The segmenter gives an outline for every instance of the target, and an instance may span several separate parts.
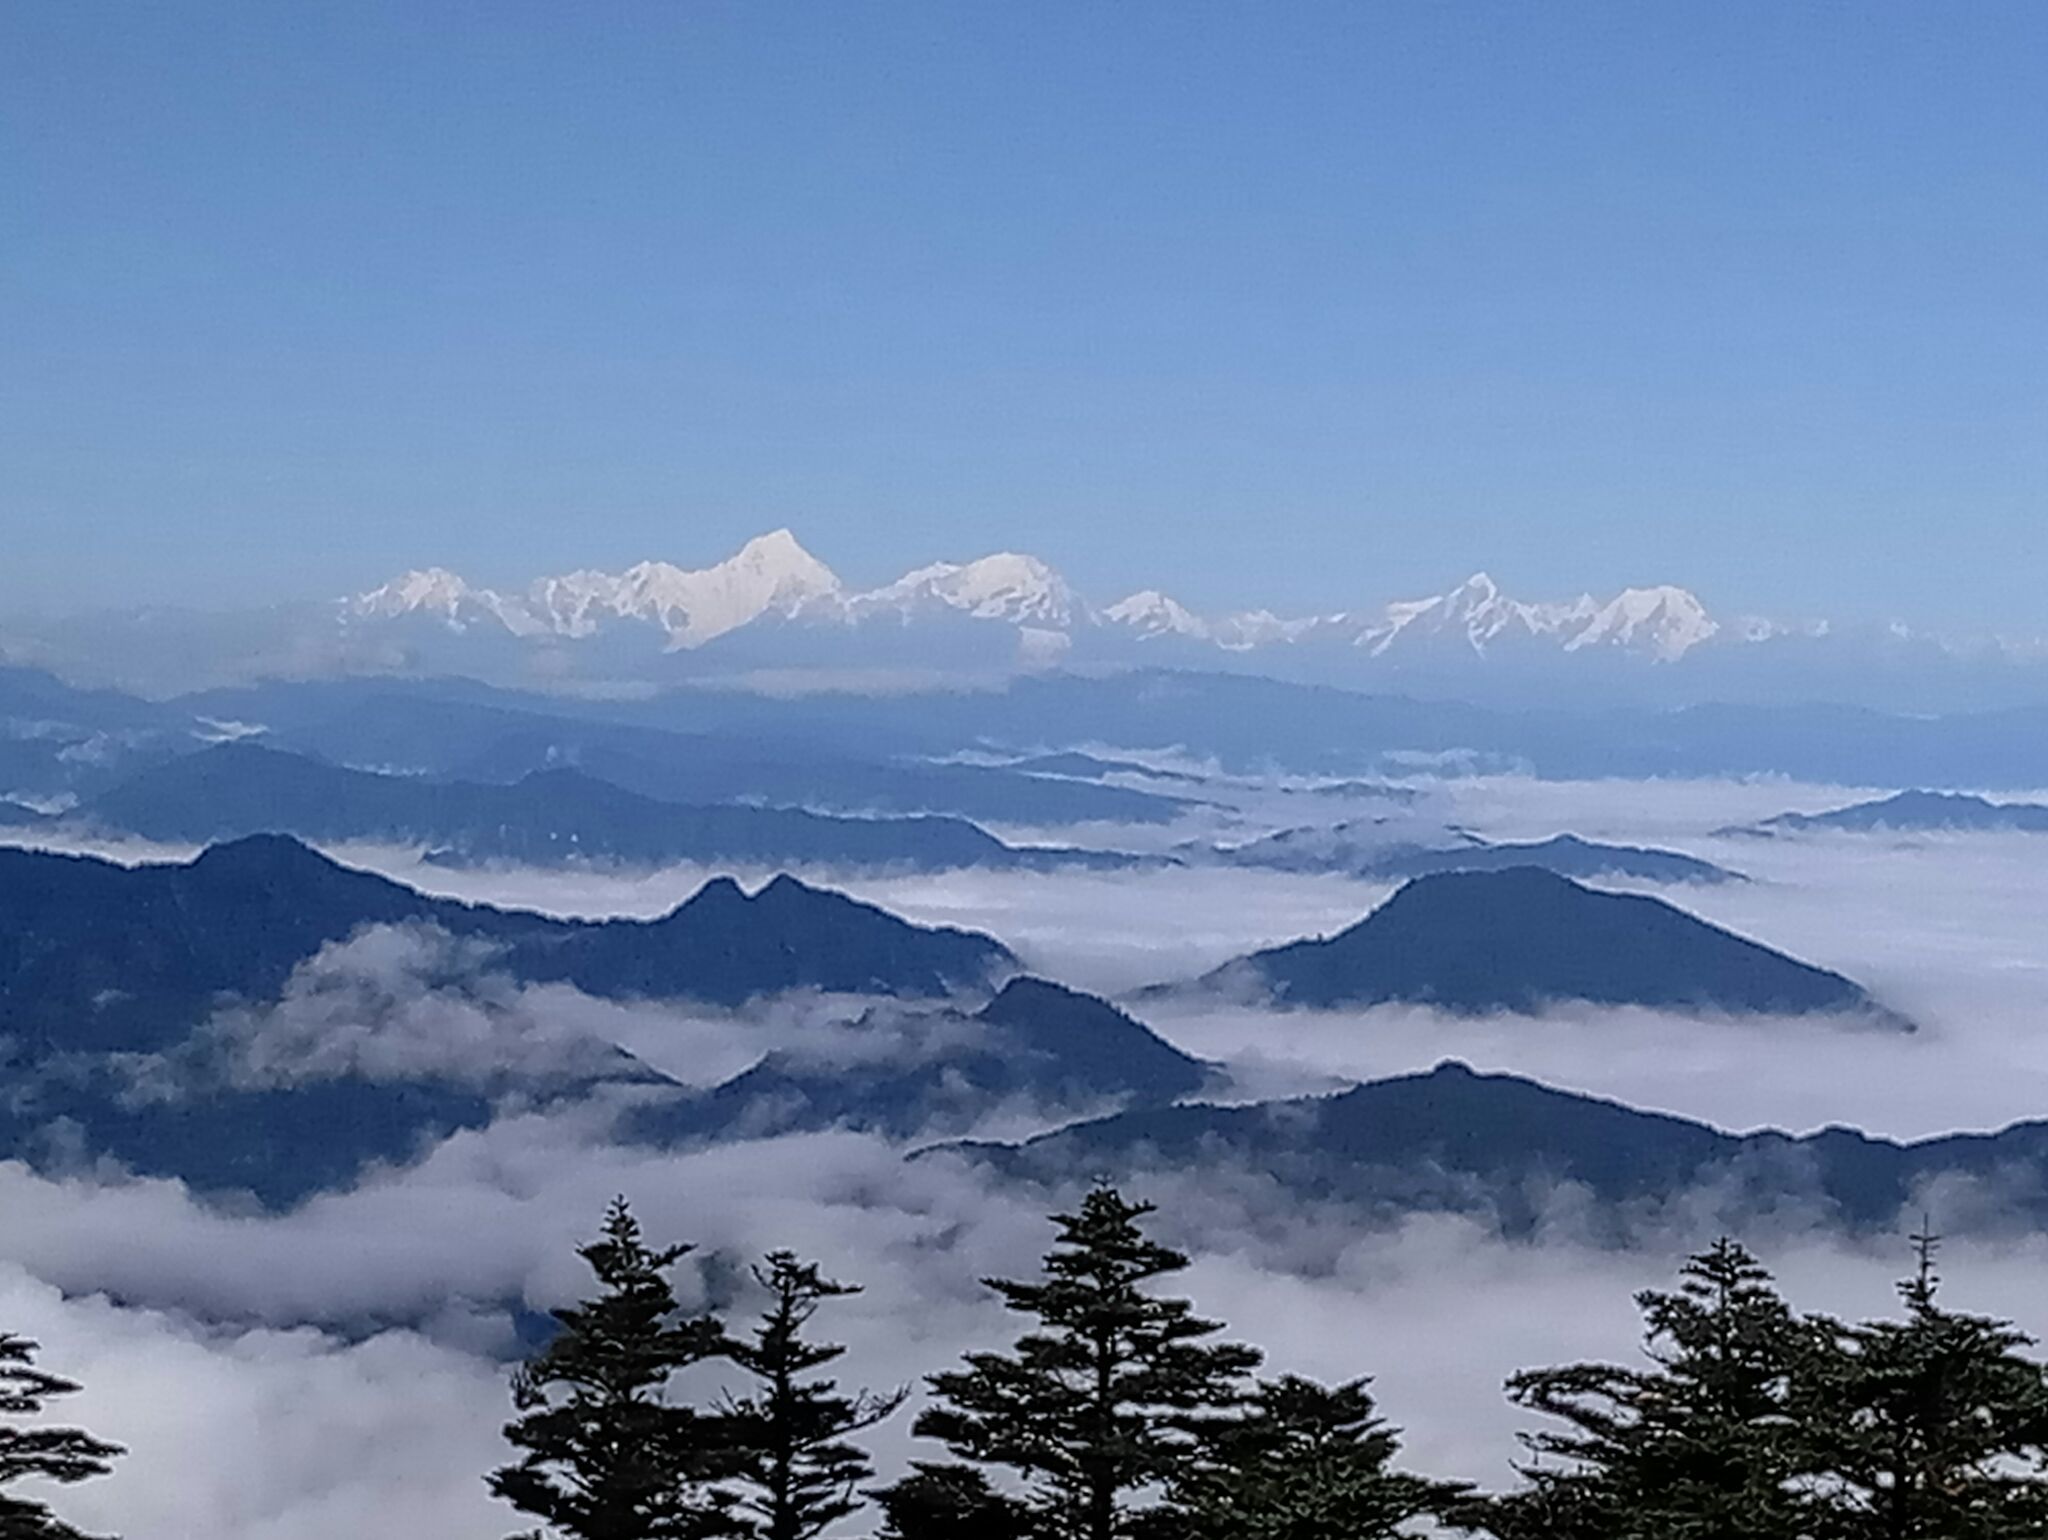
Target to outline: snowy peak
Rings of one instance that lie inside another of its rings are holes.
[[[1471,576],[1439,600],[1448,615],[1456,617],[1472,617],[1489,614],[1504,603],[1499,586],[1488,573],[1481,571]]]
[[[1265,609],[1233,612],[1213,623],[1211,630],[1217,645],[1229,651],[1246,652],[1267,646],[1291,644],[1312,636],[1322,629],[1343,626],[1348,618],[1343,616],[1287,619]]]
[[[1500,639],[1549,635],[1555,626],[1553,607],[1521,604],[1506,597],[1493,577],[1481,571],[1441,596],[1390,604],[1379,623],[1365,628],[1357,642],[1378,656],[1401,644],[1412,645],[1421,638],[1450,639],[1481,653]]]
[[[676,647],[694,647],[770,615],[791,618],[811,604],[838,598],[840,580],[783,529],[748,542],[737,554],[710,568],[692,572],[664,562],[641,562],[616,578],[610,607],[620,616],[654,621]]]
[[[515,635],[581,638],[596,634],[607,618],[636,620],[658,626],[672,647],[694,647],[772,614],[791,617],[810,604],[837,599],[840,580],[783,529],[751,540],[729,559],[703,570],[687,570],[665,562],[645,561],[615,575],[588,569],[536,581],[524,595],[506,595],[480,588],[441,568],[412,572],[352,601],[348,608],[358,617],[392,619],[415,614],[431,616],[457,631],[491,618]]]
[[[1629,589],[1612,598],[1533,603],[1511,598],[1491,575],[1479,571],[1442,594],[1387,604],[1377,610],[1288,618],[1260,609],[1204,617],[1157,589],[1136,591],[1099,612],[1088,605],[1056,570],[1036,557],[1006,550],[971,561],[926,564],[872,591],[852,592],[786,528],[751,539],[729,558],[701,570],[649,559],[618,573],[582,570],[540,579],[519,595],[478,587],[442,567],[410,571],[343,604],[344,621],[359,625],[418,617],[457,634],[498,631],[522,638],[585,638],[622,623],[655,629],[670,649],[692,649],[765,620],[803,620],[831,633],[874,623],[907,627],[934,619],[964,619],[1017,628],[1033,657],[1061,658],[1085,635],[1096,649],[1145,644],[1245,653],[1273,647],[1324,647],[1395,659],[1482,659],[1515,650],[1618,653],[1669,664],[1710,642],[1764,641],[1785,632],[1752,620],[1719,624],[1686,589],[1668,586]]]
[[[736,579],[764,587],[774,605],[792,605],[839,594],[841,584],[836,574],[801,545],[791,531],[785,527],[748,541],[722,568]]]
[[[1498,648],[1535,641],[1551,643],[1569,652],[1600,646],[1644,653],[1661,661],[1674,661],[1721,631],[1694,594],[1674,586],[1629,590],[1604,604],[1587,594],[1568,602],[1529,603],[1508,598],[1490,576],[1480,572],[1442,596],[1388,604],[1380,621],[1361,630],[1356,641],[1376,656],[1432,643],[1452,643],[1482,656]]]
[[[1688,651],[1715,636],[1721,630],[1695,595],[1681,588],[1667,586],[1647,589],[1629,589],[1589,617],[1565,644],[1567,652],[1595,646],[1641,647],[1664,661],[1675,661]]]
[[[529,636],[544,628],[525,612],[519,601],[471,584],[446,568],[414,569],[348,602],[347,610],[357,618],[389,620],[416,614],[435,620],[457,635],[469,631],[472,627],[498,625],[518,636]]]
[[[942,562],[913,570],[893,583],[848,600],[848,611],[858,619],[887,613],[907,620],[921,613],[957,612],[974,618],[1065,629],[1089,615],[1062,576],[1044,562],[1028,555],[1003,551],[965,564]]]
[[[1107,608],[1102,615],[1103,621],[1128,628],[1140,641],[1163,636],[1179,636],[1208,641],[1212,633],[1209,625],[1172,598],[1155,589],[1147,589],[1130,595]]]
[[[473,591],[467,581],[444,567],[410,570],[355,599],[354,607],[359,614],[389,617],[417,611],[453,619],[472,601]]]

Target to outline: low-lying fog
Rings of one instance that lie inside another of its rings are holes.
[[[44,1363],[89,1385],[63,1412],[134,1449],[116,1477],[66,1494],[67,1511],[87,1527],[232,1540],[331,1540],[377,1532],[495,1540],[512,1520],[484,1497],[481,1474],[502,1457],[508,1306],[558,1303],[584,1283],[572,1251],[614,1192],[630,1194],[654,1236],[699,1242],[698,1260],[792,1245],[869,1289],[827,1322],[852,1345],[845,1381],[905,1383],[1013,1330],[975,1280],[1029,1269],[1049,1238],[1040,1201],[998,1190],[948,1158],[903,1163],[901,1146],[847,1133],[792,1136],[678,1155],[612,1146],[587,1115],[517,1118],[449,1141],[419,1163],[271,1218],[197,1203],[179,1187],[92,1167],[54,1177],[0,1164],[0,1326],[44,1341]],[[1713,1022],[1622,1010],[1466,1021],[1415,1010],[1282,1014],[1239,1007],[1147,1006],[1137,1012],[1183,1048],[1231,1064],[1247,1096],[1422,1068],[1448,1056],[1735,1127],[1845,1122],[1904,1137],[2048,1114],[2048,972],[2039,917],[2048,913],[2048,844],[2016,836],[1715,838],[1720,826],[1851,801],[1863,793],[1774,782],[1550,784],[1499,778],[1433,789],[1432,814],[1492,839],[1560,833],[1682,849],[1749,874],[1752,883],[1658,891],[1688,910],[1854,978],[1924,1026],[1913,1038],[1843,1031],[1811,1021]],[[1515,1367],[1634,1350],[1633,1290],[1670,1279],[1674,1246],[1618,1255],[1583,1245],[1564,1213],[1536,1244],[1499,1244],[1462,1220],[1415,1220],[1394,1234],[1361,1235],[1310,1212],[1276,1231],[1253,1174],[1157,1192],[1168,1232],[1199,1253],[1185,1288],[1281,1366],[1331,1377],[1371,1372],[1418,1468],[1505,1481],[1517,1425],[1498,1384]],[[989,929],[1047,976],[1105,993],[1190,975],[1252,948],[1350,924],[1391,890],[1347,879],[1201,867],[1175,871],[855,877],[806,872],[917,919]],[[534,990],[515,1009],[610,1037],[691,1080],[734,1073],[765,1045],[811,1042],[836,1002],[785,1002],[749,1014],[611,1005]],[[660,913],[695,890],[703,870],[624,875],[425,867],[404,851],[335,852],[437,892],[583,915]],[[1851,1244],[1784,1221],[1752,1239],[1801,1305],[1846,1314],[1881,1311],[1909,1259],[1904,1242]],[[1952,1244],[1944,1265],[1954,1301],[2048,1331],[2048,1243]],[[1258,791],[1163,838],[1246,838],[1314,813],[1329,822],[1360,813],[1340,800]],[[907,1412],[875,1441],[886,1465],[909,1453]]]

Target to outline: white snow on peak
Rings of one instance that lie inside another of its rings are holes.
[[[785,529],[753,539],[729,559],[703,570],[687,570],[664,562],[644,561],[617,575],[588,569],[536,581],[524,595],[510,596],[475,587],[442,568],[410,573],[352,602],[357,615],[390,618],[415,613],[434,614],[459,631],[488,615],[519,636],[550,635],[575,638],[593,635],[607,618],[640,620],[658,625],[673,647],[693,647],[771,614],[792,615],[815,602],[837,600],[840,581]]]
[[[1442,599],[1448,610],[1454,613],[1470,614],[1483,611],[1501,601],[1502,595],[1498,584],[1488,573],[1481,571],[1472,575]]]
[[[1832,623],[1825,619],[1786,620],[1758,615],[1745,615],[1737,618],[1727,630],[1744,642],[1757,643],[1789,639],[1818,640],[1828,638],[1834,630]]]
[[[528,636],[542,629],[515,599],[472,584],[443,567],[412,570],[354,599],[347,607],[355,616],[370,619],[393,619],[418,613],[438,620],[450,630],[461,634],[477,624],[492,620],[517,636]]]
[[[664,562],[641,562],[617,577],[609,603],[615,614],[654,621],[667,633],[674,647],[695,647],[771,614],[790,618],[811,604],[838,599],[841,585],[835,574],[797,543],[786,529],[749,541],[737,554],[705,570],[686,570]]]
[[[1005,551],[963,564],[942,562],[915,569],[888,585],[848,599],[847,610],[856,617],[893,613],[907,620],[921,611],[954,610],[975,618],[1065,628],[1090,616],[1061,575],[1038,558]]]
[[[958,616],[1030,629],[1033,657],[1055,655],[1048,637],[1100,627],[1099,636],[1134,643],[1173,636],[1239,653],[1277,645],[1350,645],[1375,656],[1444,648],[1472,657],[1537,643],[1567,652],[1610,649],[1668,663],[1713,640],[1760,641],[1778,636],[1822,634],[1811,627],[1786,628],[1751,619],[1717,623],[1694,594],[1677,587],[1632,588],[1605,602],[1588,595],[1562,603],[1518,602],[1483,570],[1442,594],[1388,604],[1378,610],[1285,618],[1264,609],[1201,617],[1158,589],[1138,590],[1098,613],[1077,596],[1059,572],[1034,556],[1013,552],[920,567],[877,589],[853,594],[785,528],[751,539],[729,558],[701,570],[647,560],[618,573],[581,570],[538,580],[523,594],[500,594],[438,567],[408,572],[343,604],[343,615],[358,622],[424,616],[457,633],[497,628],[519,637],[585,638],[623,620],[658,628],[671,648],[694,648],[769,617],[841,624],[883,619],[905,625],[937,616]]]
[[[1573,651],[1601,645],[1640,651],[1670,662],[1717,634],[1720,629],[1694,595],[1675,587],[1631,589],[1604,604],[1587,594],[1569,602],[1531,603],[1510,599],[1490,576],[1480,572],[1442,596],[1389,604],[1378,621],[1359,631],[1356,642],[1377,656],[1429,640],[1458,642],[1480,655],[1502,645],[1540,639]]]
[[[1211,635],[1210,625],[1173,599],[1154,588],[1134,593],[1103,610],[1104,621],[1127,627],[1142,641],[1163,636],[1180,636],[1207,641]]]
[[[354,605],[357,612],[366,615],[390,616],[423,611],[453,618],[473,592],[465,579],[444,567],[410,570],[357,598]]]
[[[1492,577],[1481,571],[1441,596],[1389,604],[1378,623],[1366,625],[1357,638],[1358,644],[1381,656],[1399,643],[1425,637],[1455,639],[1482,653],[1497,639],[1513,634],[1544,635],[1551,629],[1551,618],[1537,608],[1509,600]]]
[[[1682,588],[1664,586],[1645,589],[1629,589],[1599,609],[1565,644],[1567,652],[1603,645],[1644,648],[1663,661],[1675,661],[1696,646],[1712,638],[1721,629],[1695,595]]]
[[[536,580],[527,594],[532,608],[545,620],[547,630],[554,634],[574,638],[588,637],[598,631],[602,614],[618,615],[619,577],[591,569],[581,569],[564,575]]]
[[[1322,628],[1343,623],[1344,617],[1308,617],[1292,619],[1284,618],[1266,609],[1230,613],[1214,623],[1212,634],[1218,646],[1230,651],[1250,651],[1266,645],[1295,643]]]

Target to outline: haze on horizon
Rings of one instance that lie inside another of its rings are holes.
[[[0,151],[16,169],[0,316],[11,364],[0,387],[0,603],[17,612],[334,597],[434,563],[509,588],[542,574],[655,559],[700,567],[785,524],[855,587],[884,583],[922,562],[1028,550],[1098,601],[1155,586],[1196,607],[1314,612],[1438,592],[1480,567],[1531,598],[1681,583],[1719,612],[1890,620],[1959,631],[2038,633],[2048,329],[2037,286],[2048,215],[2037,175],[2048,119],[2037,77],[2048,15],[2013,3],[1974,8],[1971,27],[1914,6],[1584,5],[1570,19],[1520,7],[944,6],[907,3],[845,16],[727,4],[613,9],[211,6],[160,12],[17,6],[0,15]]]

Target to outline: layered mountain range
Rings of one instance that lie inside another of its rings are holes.
[[[1993,1133],[1961,1133],[1901,1143],[1837,1126],[1801,1136],[1768,1129],[1741,1134],[1504,1074],[1482,1074],[1452,1060],[1430,1071],[1362,1084],[1338,1094],[1233,1106],[1194,1103],[1137,1108],[1014,1144],[961,1145],[949,1149],[1016,1180],[1060,1186],[1082,1173],[1143,1186],[1187,1180],[1224,1192],[1252,1187],[1274,1211],[1326,1205],[1362,1223],[1383,1223],[1416,1213],[1457,1213],[1526,1239],[1559,1220],[1616,1245],[1677,1227],[1739,1226],[1772,1216],[1853,1232],[1893,1229],[1935,1190],[1945,1192],[1958,1230],[2025,1232],[2048,1220],[2040,1174],[2048,1165],[2048,1122],[2022,1122]],[[1973,1189],[1996,1201],[1961,1202]]]
[[[2038,1127],[1901,1149],[1848,1134],[1737,1136],[1504,1078],[1445,1069],[1335,1095],[1239,1107],[1184,1104],[1233,1089],[1223,1067],[1202,1061],[1108,1002],[1020,973],[1020,961],[994,937],[911,924],[886,911],[782,876],[750,894],[722,877],[660,919],[581,921],[444,900],[338,864],[284,837],[259,836],[215,846],[185,864],[128,867],[89,857],[0,849],[0,1045],[12,1091],[0,1113],[0,1157],[71,1168],[82,1154],[279,1206],[356,1181],[368,1162],[404,1164],[449,1135],[508,1113],[574,1116],[628,1141],[678,1145],[844,1127],[908,1141],[969,1136],[1005,1121],[1038,1128],[1109,1114],[1018,1147],[969,1152],[1016,1176],[1059,1183],[1110,1171],[1261,1172],[1288,1193],[1384,1216],[1419,1209],[1492,1210],[1510,1230],[1538,1222],[1532,1205],[1552,1186],[1582,1187],[1616,1216],[1731,1175],[1757,1204],[1809,1198],[1859,1224],[1883,1218],[1926,1178],[2048,1163]],[[1286,1005],[1418,1001],[1446,1011],[1540,1011],[1569,998],[1705,1011],[1835,1015],[1905,1027],[1851,982],[1721,931],[1652,899],[1595,893],[1536,870],[1425,877],[1341,936],[1274,949],[1247,960]],[[759,1058],[736,1073],[705,1060],[683,1010],[647,1016],[652,1001],[737,1006],[766,997],[776,1006],[721,1021],[735,1045],[759,1038]],[[595,1000],[633,1008],[646,1058],[619,1046]],[[798,1027],[791,993],[830,1009]],[[855,1015],[820,997],[864,997]]]
[[[369,872],[343,867],[289,837],[259,835],[210,847],[188,863],[130,867],[93,857],[0,848],[0,1045],[18,1057],[70,1052],[154,1052],[204,1018],[222,998],[272,998],[301,963],[372,926],[426,926],[491,950],[501,971],[522,983],[564,983],[605,999],[692,999],[730,1005],[791,989],[941,998],[981,988],[1016,966],[1006,947],[981,933],[913,925],[881,909],[782,874],[750,894],[722,876],[658,919],[578,921],[433,897]]]
[[[682,862],[734,866],[912,870],[1114,868],[1136,865],[1133,858],[1073,847],[1013,847],[964,818],[938,815],[839,817],[799,807],[730,802],[693,804],[648,797],[570,767],[534,768],[510,783],[368,772],[238,739],[153,766],[59,818],[0,802],[0,828],[22,825],[89,838],[120,835],[206,844],[260,834],[283,834],[321,842],[384,842],[416,846],[440,865],[506,864],[653,867]]]
[[[407,572],[330,610],[320,623],[341,666],[514,675],[663,678],[792,672],[840,685],[886,669],[894,681],[1035,671],[1058,665],[1194,667],[1478,699],[1792,700],[1837,700],[1926,710],[2038,700],[2048,689],[2048,650],[2033,642],[1956,641],[1896,625],[1847,625],[1713,613],[1694,592],[1668,583],[1538,602],[1512,595],[1484,571],[1435,595],[1302,615],[1255,607],[1206,613],[1157,588],[1094,603],[1044,560],[1016,551],[923,566],[875,589],[851,587],[784,529],[754,539],[729,558],[699,570],[648,560],[620,572],[576,571],[502,591],[438,567]]]
[[[1895,623],[1787,622],[1712,610],[1690,590],[1667,584],[1538,601],[1511,594],[1483,571],[1435,595],[1292,615],[1258,607],[1205,611],[1155,587],[1112,599],[1085,595],[1043,559],[1014,551],[921,566],[875,588],[850,585],[782,528],[703,568],[647,559],[621,571],[583,569],[496,588],[440,566],[416,569],[344,599],[310,604],[255,596],[221,607],[162,606],[33,620],[0,616],[0,658],[164,696],[261,679],[378,675],[456,675],[524,688],[643,687],[709,679],[785,689],[899,690],[987,683],[1057,667],[1199,669],[1494,704],[1841,703],[1924,714],[2048,703],[2048,641],[1945,637]]]

